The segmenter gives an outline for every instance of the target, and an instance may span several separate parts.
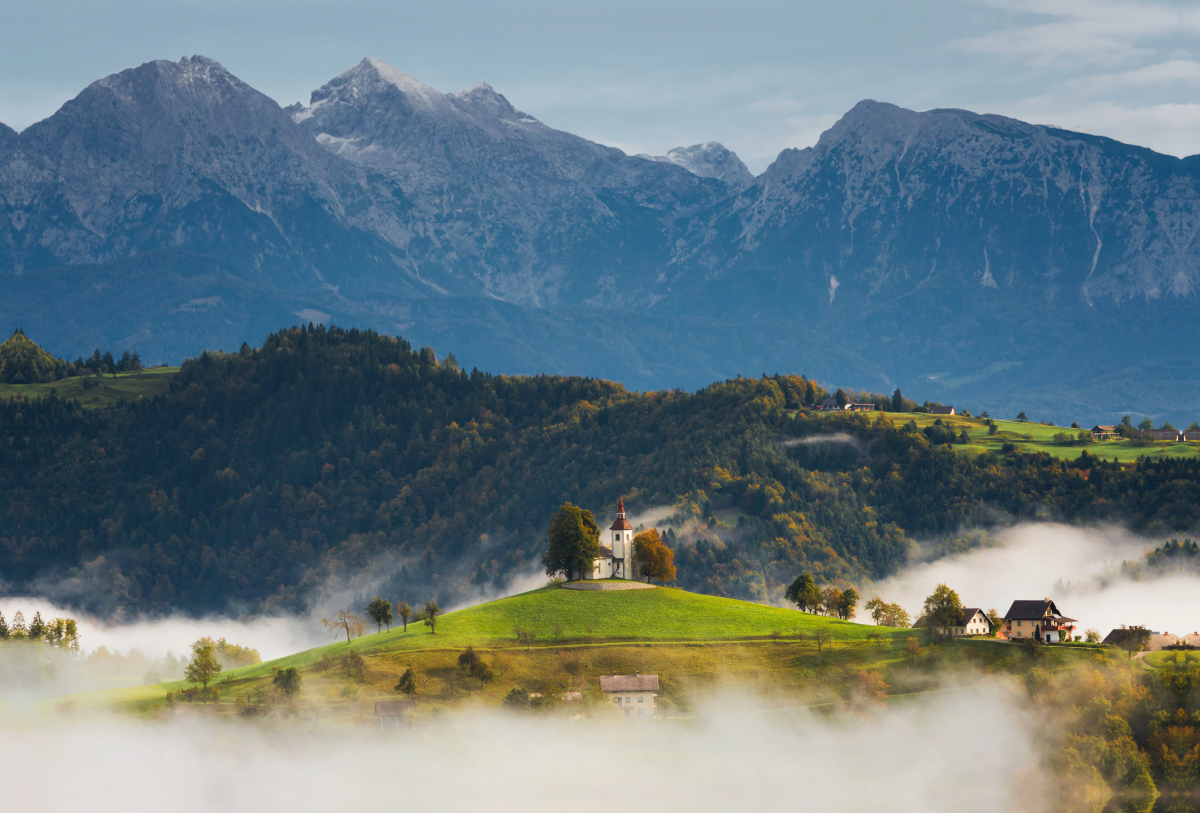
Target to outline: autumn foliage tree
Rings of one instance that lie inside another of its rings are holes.
[[[644,578],[648,581],[653,579],[663,582],[675,581],[676,575],[673,551],[663,543],[657,529],[652,528],[635,535],[633,542],[633,571],[635,578]]]
[[[958,594],[944,584],[938,584],[932,594],[925,599],[924,606],[924,617],[929,628],[936,633],[949,634],[950,630],[961,623],[963,616],[963,606]]]
[[[804,571],[785,589],[785,598],[796,605],[801,611],[810,612],[818,612],[821,602],[821,592],[810,572]]]
[[[363,621],[358,615],[351,611],[341,609],[333,619],[322,618],[323,625],[334,632],[335,637],[343,632],[346,634],[348,644],[353,634],[361,634],[363,627]]]

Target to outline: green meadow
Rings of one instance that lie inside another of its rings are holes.
[[[135,400],[142,397],[149,398],[166,392],[173,376],[179,372],[179,367],[158,367],[146,369],[140,373],[121,373],[85,378],[95,386],[84,389],[85,377],[80,376],[62,379],[49,383],[27,384],[0,384],[0,398],[19,398],[33,399],[55,395],[66,400],[78,400],[85,408],[100,408],[117,403],[122,400]]]
[[[1105,441],[1083,444],[1056,441],[1054,436],[1065,432],[1076,437],[1081,430],[1058,426],[1047,426],[1039,423],[1008,420],[994,420],[998,428],[995,435],[989,435],[987,421],[976,417],[968,418],[961,416],[938,416],[925,413],[864,413],[877,419],[882,414],[898,426],[913,420],[920,429],[940,419],[957,433],[967,430],[970,444],[955,443],[952,447],[959,454],[977,454],[990,451],[1001,455],[1004,444],[1012,443],[1020,453],[1032,453],[1041,452],[1063,459],[1075,460],[1084,450],[1107,461],[1132,462],[1141,457],[1194,457],[1200,455],[1200,443],[1161,442],[1144,445],[1125,440]]]
[[[947,669],[970,667],[1003,678],[1028,666],[1022,649],[991,639],[962,639],[931,646],[926,632],[858,624],[796,611],[670,589],[600,592],[549,587],[446,614],[433,633],[423,624],[345,639],[262,664],[229,671],[218,678],[218,705],[184,704],[178,707],[195,713],[233,714],[269,685],[274,668],[296,666],[304,679],[300,702],[321,725],[372,724],[374,702],[402,698],[395,685],[409,667],[416,673],[418,715],[471,703],[497,706],[511,689],[532,692],[580,691],[588,708],[599,702],[598,677],[605,674],[659,674],[662,684],[660,709],[665,714],[685,714],[695,693],[734,686],[788,702],[837,705],[853,697],[863,672],[878,672],[892,697],[934,689]],[[101,707],[151,715],[164,711],[167,692],[178,692],[189,684],[175,683],[93,692],[50,701],[53,706],[78,710]],[[1043,664],[1053,669],[1105,654],[1094,646],[1046,647]],[[484,684],[458,667],[458,657],[468,644],[476,648],[493,669],[495,679]],[[362,657],[362,674],[353,671],[344,660],[351,651]],[[533,633],[518,641],[517,628]]]

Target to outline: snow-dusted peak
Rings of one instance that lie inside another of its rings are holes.
[[[717,142],[706,143],[672,149],[664,156],[639,155],[638,157],[677,165],[700,177],[717,179],[722,181],[737,191],[747,188],[754,180],[754,176],[736,154]]]
[[[312,93],[309,110],[318,104],[336,96],[341,102],[354,103],[360,99],[393,89],[399,91],[409,103],[432,109],[448,106],[449,102],[446,95],[388,63],[369,56]],[[307,118],[303,113],[299,113],[297,119]]]
[[[465,90],[450,94],[449,98],[460,110],[492,119],[513,120],[536,122],[536,120],[524,113],[515,109],[507,99],[486,82],[481,82]]]

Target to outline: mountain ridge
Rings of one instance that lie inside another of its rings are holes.
[[[606,373],[643,388],[699,387],[711,379],[811,363],[815,350],[836,354],[841,373],[806,366],[840,385],[919,388],[934,398],[1035,405],[1065,418],[1064,372],[1090,370],[1093,380],[1164,357],[1200,374],[1200,365],[1178,349],[1191,335],[1200,268],[1200,156],[1179,159],[1096,136],[956,109],[917,112],[869,99],[856,105],[810,148],[786,150],[757,178],[741,174],[737,157],[710,141],[648,160],[547,127],[484,82],[448,95],[377,59],[367,58],[315,90],[308,104],[282,108],[208,58],[145,64],[96,81],[52,116],[21,132],[0,128],[0,275],[11,296],[0,302],[0,318],[26,322],[62,354],[89,352],[89,330],[176,360],[214,342],[256,341],[287,318],[307,313],[471,351],[491,370]],[[1167,400],[1094,395],[1103,418],[1135,409],[1176,416],[1200,391],[1186,381]],[[628,334],[638,324],[653,323],[658,348]],[[51,280],[73,280],[63,309]],[[41,325],[22,316],[58,312],[67,319]],[[157,258],[165,272],[156,277],[137,256]],[[141,279],[135,303],[115,294]],[[747,325],[773,325],[746,345]],[[1153,379],[1133,374],[1134,390],[1150,390]],[[701,340],[693,326],[709,324],[714,341]],[[526,350],[508,352],[516,335]],[[479,314],[463,319],[469,300]]]

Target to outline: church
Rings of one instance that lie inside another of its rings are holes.
[[[617,517],[609,530],[610,534],[607,540],[602,536],[600,543],[600,555],[595,559],[593,570],[590,574],[585,574],[584,579],[601,579],[612,578],[633,579],[632,559],[633,537],[633,527],[627,520],[622,496],[618,505]]]

